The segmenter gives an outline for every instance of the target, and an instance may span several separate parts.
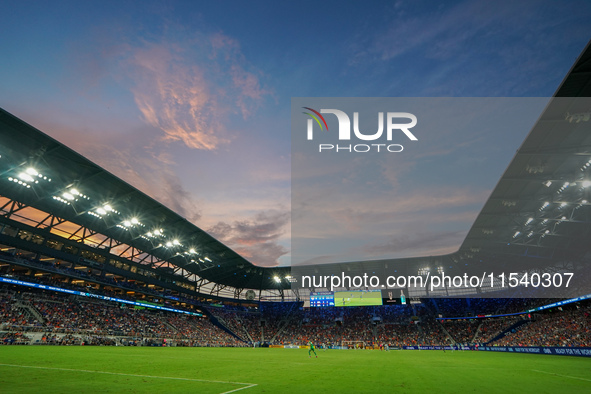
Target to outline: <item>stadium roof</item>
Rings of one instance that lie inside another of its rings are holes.
[[[66,220],[83,226],[98,233],[122,242],[217,284],[236,288],[265,289],[289,288],[290,284],[285,278],[289,273],[289,268],[265,268],[254,265],[204,231],[142,192],[40,131],[0,108],[0,194]],[[277,277],[282,278],[280,282],[276,281]]]
[[[591,108],[591,44],[588,44],[525,140],[496,186],[460,248],[460,253],[477,252],[481,254],[517,257],[521,262],[524,257],[539,257],[555,260],[581,259],[591,251],[591,245],[588,241],[591,231]]]

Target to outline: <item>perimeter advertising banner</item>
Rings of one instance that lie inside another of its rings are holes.
[[[498,347],[484,347],[480,347],[479,350],[488,351],[502,352],[525,353],[538,354],[561,355],[578,356],[591,357],[591,348],[571,347],[512,347],[508,346]]]
[[[473,347],[462,346],[460,349],[456,348],[453,350],[468,350],[489,351],[498,352],[521,353],[538,354],[559,355],[591,357],[591,349],[579,347],[530,347],[508,346],[482,346],[477,349]],[[408,350],[452,350],[452,347],[448,346],[443,347],[441,346],[404,346],[403,349]]]
[[[591,293],[591,274],[589,257],[584,253],[586,218],[590,213],[591,157],[584,148],[574,143],[591,132],[588,112],[591,100],[586,98],[329,98],[292,97],[291,115],[292,141],[292,287],[301,291],[388,290],[398,297],[469,297],[569,298]]]

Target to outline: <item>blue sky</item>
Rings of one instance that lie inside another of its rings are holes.
[[[551,96],[591,36],[591,3],[584,1],[455,2],[411,1],[336,2],[206,1],[169,2],[145,1],[31,2],[4,2],[0,26],[0,106],[74,149],[165,204],[230,246],[257,265],[289,264],[291,195],[290,104],[292,97],[544,97]],[[463,204],[454,224],[456,235],[449,240],[445,225],[431,227],[428,233],[416,230],[404,246],[405,255],[445,252],[457,247],[528,130],[490,136],[481,142],[480,166],[462,165],[473,159],[467,151],[439,151],[435,158],[443,175],[463,170]],[[454,188],[455,178],[451,176],[432,177],[430,189]],[[426,192],[419,182],[405,185],[418,196]],[[416,223],[426,223],[432,211],[416,212]],[[343,237],[364,237],[343,226]],[[375,244],[375,239],[360,239],[360,247]],[[400,245],[401,239],[383,239],[384,244]],[[428,169],[414,166],[417,179]],[[401,179],[394,169],[387,172],[392,179]],[[396,256],[386,249],[381,257]],[[445,247],[431,239],[445,239]]]

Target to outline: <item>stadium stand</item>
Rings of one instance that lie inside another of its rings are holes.
[[[260,308],[226,307],[203,307],[204,311],[212,312],[202,318],[172,312],[137,309],[116,303],[34,289],[26,291],[17,286],[3,285],[0,291],[0,331],[3,344],[70,344],[199,346],[254,346],[262,344],[287,344],[304,345],[309,341],[331,347],[341,346],[345,343],[360,342],[370,347],[385,343],[393,347],[424,345],[439,346],[454,344],[488,344],[494,346],[550,346],[583,347],[591,346],[591,306],[589,302],[578,303],[530,314],[500,318],[469,318],[453,320],[437,320],[434,312],[426,306],[386,306],[343,308],[304,308],[299,303],[272,303]],[[494,311],[512,313],[520,308],[547,304],[550,300],[490,300],[486,305],[504,305]],[[459,302],[442,299],[437,301],[441,310],[465,316],[473,312],[472,299]],[[216,319],[221,325],[213,324]]]
[[[491,346],[542,346],[591,347],[591,299],[540,309],[536,309],[565,298],[527,298],[516,291],[505,293],[498,287],[489,299],[476,292],[449,294],[444,298],[429,298],[425,289],[408,305],[306,308],[297,292],[292,291],[292,271],[287,267],[259,268],[163,205],[4,110],[0,110],[0,133],[3,145],[0,184],[0,340],[3,345],[226,346],[304,345],[310,341],[332,347],[377,346],[384,343],[394,347],[423,345],[484,344]],[[448,255],[394,261],[409,274],[417,275],[427,263],[437,267],[440,263],[459,272],[484,262],[496,270],[518,267],[551,268],[554,275],[577,273],[571,287],[553,286],[571,297],[582,295],[590,282],[588,233],[591,229],[586,188],[591,161],[589,152],[578,148],[589,146],[588,101],[574,99],[591,96],[591,51],[588,46],[554,96],[565,99],[550,103],[507,169],[458,251]],[[343,270],[347,262],[307,267],[322,274]],[[388,265],[382,261],[369,261],[363,266],[383,270]],[[540,171],[540,160],[550,163]],[[546,200],[549,192],[558,200]],[[547,267],[536,266],[541,260]],[[47,290],[52,285],[60,291]]]

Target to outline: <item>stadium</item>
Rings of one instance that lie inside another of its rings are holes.
[[[591,42],[581,53],[494,188],[459,249],[451,254],[396,259],[269,267],[259,266],[170,208],[15,115],[0,108],[0,392],[7,393],[118,392],[282,393],[311,391],[320,393],[405,392],[591,392],[591,243],[591,207],[589,192],[591,184]],[[414,284],[397,282],[378,290],[345,279],[345,272],[372,272],[381,277],[394,266],[399,274],[415,279]],[[488,272],[516,272],[517,277],[481,275],[486,284],[458,290],[452,278],[481,273],[484,268]],[[310,277],[331,278],[335,272],[344,274],[335,289],[326,281],[318,284]],[[429,288],[429,278],[444,271],[451,277]]]

